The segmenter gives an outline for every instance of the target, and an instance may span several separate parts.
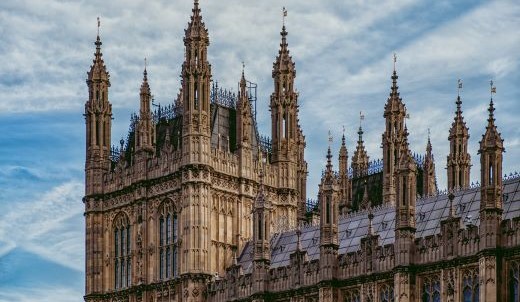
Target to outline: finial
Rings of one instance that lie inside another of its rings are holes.
[[[328,137],[329,149],[333,141],[333,137],[331,132],[329,129],[328,133]]]
[[[297,241],[297,245],[296,249],[297,251],[301,251],[301,231],[299,225],[297,229],[296,228]]]
[[[491,101],[493,98],[493,94],[496,94],[496,86],[495,88],[494,83],[491,79],[490,83],[490,87]]]
[[[455,216],[455,212],[453,206],[453,201],[455,196],[453,192],[452,193],[451,189],[448,195],[450,209],[449,207],[449,217],[453,217]]]
[[[242,75],[244,75],[245,69],[245,63],[246,62],[242,61]]]
[[[98,15],[97,20],[97,35],[99,38],[100,32],[100,18]]]
[[[457,90],[458,94],[458,97],[460,97],[460,93],[463,87],[463,83],[461,79],[458,79],[458,92]]]
[[[283,22],[283,27],[285,27],[285,20],[288,14],[288,13],[285,7],[283,7],[282,12],[283,16],[282,20]]]
[[[394,73],[396,72],[396,68],[397,56],[395,52],[394,51],[393,58],[393,69]]]
[[[372,235],[373,233],[373,226],[372,224],[374,216],[372,212],[372,208],[369,208],[368,218],[369,220],[368,231],[368,235]]]
[[[428,129],[428,141],[430,141],[431,133],[431,131],[429,127]]]
[[[343,124],[342,129],[342,145],[345,145],[345,139],[346,141],[345,136],[345,127]]]
[[[360,113],[360,130],[362,126],[362,122],[365,118],[365,116],[362,112],[361,110]]]

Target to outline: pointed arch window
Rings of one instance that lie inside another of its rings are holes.
[[[393,285],[387,284],[385,284],[381,287],[380,292],[380,301],[383,302],[394,302],[394,289]]]
[[[126,288],[132,285],[131,276],[132,271],[131,252],[131,226],[128,218],[125,214],[121,214],[115,217],[113,229],[114,227],[114,249],[114,288],[118,289]]]
[[[513,302],[520,302],[520,263],[515,261],[510,264],[509,275],[509,297],[508,301]]]
[[[352,290],[346,291],[344,294],[344,302],[361,302],[359,290],[358,289],[354,289]]]
[[[158,260],[159,267],[158,271],[160,280],[167,280],[178,276],[177,258],[177,251],[179,243],[178,240],[179,236],[178,223],[178,214],[174,209],[172,202],[171,201],[163,203],[158,211],[160,213],[158,230],[159,244],[159,262]]]
[[[465,271],[463,274],[462,292],[463,298],[463,302],[479,302],[479,292],[478,269],[476,268],[474,269]]]
[[[437,276],[432,276],[426,277],[423,279],[422,288],[422,294],[421,301],[424,302],[441,302],[440,281],[439,276],[435,275]]]

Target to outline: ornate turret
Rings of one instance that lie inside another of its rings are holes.
[[[253,269],[253,292],[260,295],[264,294],[268,289],[269,274],[271,250],[270,247],[270,239],[271,213],[270,204],[264,192],[263,175],[263,168],[262,166],[259,177],[260,179],[260,184],[257,196],[254,204],[253,215],[253,242],[254,248],[253,260],[254,264]]]
[[[91,67],[86,81],[89,93],[89,98],[85,105],[86,133],[86,164],[85,168],[86,174],[86,195],[102,193],[101,183],[103,174],[109,171],[110,167],[111,132],[112,106],[108,99],[108,89],[110,86],[110,77],[103,60],[101,49],[102,43],[99,34],[99,18],[98,20],[98,35],[95,43],[96,47],[93,63]]]
[[[496,269],[497,265],[497,253],[499,253],[501,233],[500,225],[502,220],[503,207],[502,192],[502,164],[504,148],[503,140],[495,124],[493,98],[491,97],[488,112],[489,110],[488,124],[486,127],[486,131],[482,138],[479,151],[481,166],[481,198],[480,205],[479,248],[481,256],[479,263],[481,278],[485,280],[497,280],[500,271]],[[499,285],[494,282],[485,282],[480,289],[480,301],[499,301],[501,297],[499,297],[498,292]],[[491,95],[497,92],[491,80]]]
[[[339,204],[340,213],[347,213],[349,209],[352,205],[351,204],[351,185],[348,173],[348,152],[346,146],[346,142],[345,135],[343,132],[342,141],[339,153],[339,175],[340,197],[340,206]]]
[[[450,152],[447,158],[448,190],[452,190],[458,188],[469,188],[471,162],[471,158],[468,152],[468,141],[470,137],[468,127],[467,127],[463,117],[461,107],[462,103],[460,95],[460,90],[462,87],[462,83],[459,79],[459,92],[456,103],[457,108],[455,113],[455,117],[450,130],[448,139],[450,142]]]
[[[396,193],[394,173],[401,154],[401,146],[403,141],[404,127],[404,121],[406,117],[406,110],[398,91],[397,80],[398,78],[395,67],[396,58],[394,54],[394,69],[392,77],[392,85],[390,95],[385,106],[384,115],[386,127],[384,134],[382,136],[383,158],[383,202],[393,204],[395,204],[396,198]]]
[[[155,138],[155,129],[153,121],[150,107],[152,99],[151,91],[149,86],[146,65],[143,74],[143,80],[140,91],[140,111],[139,120],[136,128],[136,132],[135,149],[138,153],[142,151],[150,152],[154,152]]]
[[[352,161],[352,166],[353,178],[357,178],[366,175],[368,172],[369,161],[369,157],[365,149],[363,138],[363,132],[361,124],[358,131],[358,139],[356,149],[353,156]]]
[[[426,152],[425,159],[423,165],[423,194],[426,196],[431,196],[437,192],[437,184],[436,179],[435,164],[430,137],[428,134],[428,139],[426,148]]]
[[[195,0],[193,9],[191,19],[185,32],[184,42],[185,48],[185,60],[182,66],[182,92],[183,100],[182,104],[183,108],[183,136],[189,136],[191,135],[202,136],[200,140],[196,139],[201,145],[201,150],[194,150],[199,158],[194,157],[190,160],[205,160],[205,153],[209,152],[210,143],[209,139],[210,133],[210,92],[211,66],[207,60],[207,49],[210,43],[209,40],[208,32],[202,19],[201,11],[199,7],[198,0]],[[197,149],[198,146],[191,146]],[[186,147],[190,148],[189,143]]]
[[[237,140],[239,148],[251,148],[252,143],[253,125],[253,119],[251,103],[248,96],[247,91],[247,82],[245,78],[244,71],[242,71],[242,76],[239,85],[240,89],[238,98],[237,111]]]
[[[318,196],[320,208],[320,278],[322,282],[331,282],[337,275],[339,242],[338,237],[339,203],[339,197],[340,197],[337,178],[332,168],[332,156],[330,146],[327,153],[327,164],[319,188],[319,192]],[[320,301],[337,301],[335,297],[337,294],[335,289],[331,287],[320,288]]]
[[[408,133],[405,125],[403,133],[403,141],[401,145],[401,151],[399,160],[396,167],[396,177],[395,184],[396,188],[395,219],[395,236],[396,258],[397,273],[393,279],[407,281],[396,283],[395,293],[397,297],[403,297],[398,301],[412,301],[413,289],[410,281],[414,277],[410,272],[408,267],[413,264],[414,254],[413,255],[416,226],[415,214],[416,212],[416,180],[417,167],[410,151],[407,138]]]
[[[305,142],[298,118],[298,94],[295,90],[294,83],[296,75],[295,65],[289,52],[287,40],[287,33],[285,23],[282,28],[280,48],[273,66],[272,76],[274,81],[274,91],[271,95],[270,104],[272,127],[272,153],[271,162],[277,177],[279,189],[283,189],[288,194],[278,204],[278,209],[289,217],[288,224],[293,227],[305,218],[305,201],[306,163],[303,158]]]
[[[98,17],[98,32],[95,44],[96,48],[93,63],[88,73],[86,82],[89,96],[85,104],[86,140],[85,185],[85,196],[83,200],[85,204],[86,252],[85,262],[86,266],[85,278],[86,282],[85,293],[88,295],[102,293],[104,286],[102,278],[104,267],[104,257],[103,232],[93,231],[103,224],[103,215],[97,211],[89,211],[89,205],[93,204],[103,192],[103,176],[111,170],[111,133],[112,107],[108,98],[108,89],[110,85],[110,77],[103,60],[101,49],[102,43],[99,34],[99,27],[100,23]]]
[[[296,156],[295,151],[295,144],[298,126],[298,95],[295,91],[294,82],[296,75],[295,64],[290,56],[287,41],[288,34],[284,24],[281,34],[282,39],[279,52],[273,65],[273,70],[272,75],[274,82],[274,92],[271,96],[270,106],[272,119],[272,133],[273,155],[272,162],[287,161],[294,161]]]

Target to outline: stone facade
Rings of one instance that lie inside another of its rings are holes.
[[[273,67],[274,90],[270,99],[272,126],[271,140],[258,135],[251,86],[242,72],[237,96],[212,86],[212,70],[207,58],[209,37],[197,0],[184,37],[185,59],[182,65],[182,87],[173,105],[151,112],[152,95],[145,67],[140,93],[140,114],[133,116],[128,137],[119,148],[112,147],[111,134],[112,109],[109,100],[110,78],[101,53],[101,39],[97,36],[95,57],[87,78],[89,97],[85,105],[86,135],[85,192],[86,250],[86,301],[292,301],[519,301],[520,227],[520,177],[502,178],[503,142],[495,125],[493,100],[489,106],[488,126],[480,144],[481,186],[469,187],[468,132],[463,120],[459,95],[455,120],[449,135],[451,150],[447,163],[450,194],[438,194],[431,143],[428,139],[425,157],[413,155],[409,149],[405,106],[399,95],[396,70],[392,75],[392,88],[385,109],[386,128],[382,138],[383,161],[370,162],[364,144],[360,126],[358,143],[349,170],[347,148],[344,137],[339,151],[338,172],[334,170],[330,146],[316,204],[310,207],[306,204],[307,163],[304,158],[305,140],[298,118],[298,94],[294,86],[296,69],[288,48],[286,27],[282,27],[280,48]]]

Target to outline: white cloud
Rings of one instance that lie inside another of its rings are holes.
[[[23,288],[13,287],[15,288],[3,289],[0,293],[0,302],[14,302],[12,301],[21,302],[45,301],[60,302],[78,302],[83,301],[83,293],[81,290],[62,287],[54,287],[41,288],[27,287]]]
[[[0,216],[0,237],[3,241],[0,247],[1,255],[5,254],[17,246],[37,254],[49,260],[80,271],[84,269],[83,222],[82,214],[83,206],[81,199],[83,192],[83,184],[77,181],[71,181],[58,186],[40,196],[35,196],[35,200],[29,200],[10,205]]]

